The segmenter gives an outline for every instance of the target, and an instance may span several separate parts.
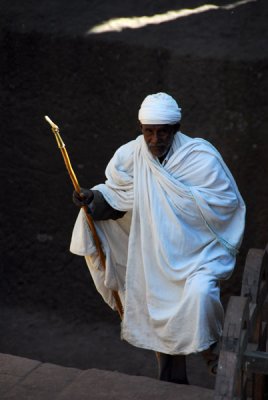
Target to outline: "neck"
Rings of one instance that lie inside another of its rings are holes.
[[[170,149],[170,146],[169,148],[165,154],[160,157],[158,157],[159,162],[162,164],[164,160]]]

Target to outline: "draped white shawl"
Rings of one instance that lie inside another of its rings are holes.
[[[244,229],[245,206],[232,175],[217,150],[209,143],[202,139],[192,139],[180,132],[175,135],[172,145],[172,154],[164,166],[150,154],[142,135],[118,149],[106,169],[107,182],[96,187],[113,208],[127,212],[124,218],[116,221],[101,221],[96,223],[107,257],[106,275],[98,269],[98,261],[86,258],[96,285],[106,301],[113,307],[109,289],[119,290],[125,309],[122,327],[122,337],[134,345],[171,354],[193,352],[205,347],[204,338],[190,337],[188,329],[186,339],[176,325],[180,314],[190,315],[195,323],[191,330],[207,331],[207,327],[203,327],[197,314],[198,310],[187,309],[187,302],[181,302],[182,297],[191,295],[183,293],[187,279],[193,275],[202,273],[217,279],[226,279],[232,272],[235,262],[235,255],[240,245]],[[94,247],[82,214],[80,214],[74,229],[71,246],[71,252],[87,256],[94,253]],[[211,321],[212,326],[208,333],[210,341],[217,340],[220,330],[218,321]],[[172,332],[172,340],[166,340],[167,332]]]

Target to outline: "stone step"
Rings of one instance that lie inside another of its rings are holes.
[[[191,385],[179,385],[171,383],[159,381],[151,378],[140,376],[132,376],[117,372],[93,369],[83,371],[75,368],[69,368],[10,355],[0,353],[0,396],[1,400],[104,400],[116,400],[120,399],[129,400],[174,400],[178,399],[183,400],[213,400],[213,390]]]

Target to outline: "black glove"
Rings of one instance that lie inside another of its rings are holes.
[[[80,193],[79,193],[75,191],[73,193],[72,199],[75,205],[79,207],[85,206],[90,204],[94,197],[94,194],[92,190],[88,189],[80,188]]]

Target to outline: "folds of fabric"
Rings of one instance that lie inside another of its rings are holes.
[[[219,299],[217,280],[227,278],[232,272],[235,262],[235,253],[240,245],[244,229],[245,207],[232,176],[218,152],[207,142],[201,139],[192,139],[181,133],[177,133],[172,144],[173,154],[164,167],[150,153],[142,136],[118,149],[106,170],[107,182],[94,188],[100,191],[111,206],[117,210],[126,211],[132,210],[132,216],[115,221],[99,221],[97,226],[102,236],[108,267],[104,281],[105,288],[119,289],[125,308],[124,319],[122,323],[122,337],[134,345],[169,354],[186,354],[204,349],[217,340],[221,332],[222,318],[222,309]],[[84,243],[85,235],[78,232],[85,227],[79,222],[77,227],[74,231],[71,250],[77,254],[92,253],[92,248]],[[203,283],[203,291],[196,290]],[[106,301],[108,297],[101,293]]]

